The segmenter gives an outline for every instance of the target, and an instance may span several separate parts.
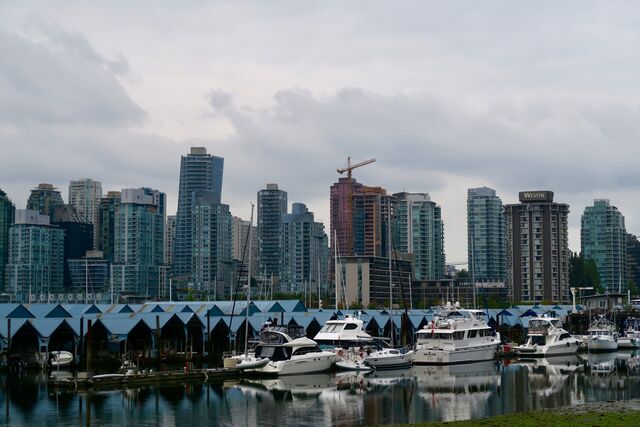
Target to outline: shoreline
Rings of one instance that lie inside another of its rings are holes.
[[[591,402],[559,408],[508,414],[487,418],[457,421],[438,421],[414,424],[416,426],[439,427],[460,427],[483,426],[510,427],[518,426],[527,427],[538,427],[542,425],[565,426],[601,426],[640,425],[640,398],[631,400]]]

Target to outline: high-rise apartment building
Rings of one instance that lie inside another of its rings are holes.
[[[209,155],[205,147],[192,147],[189,154],[181,157],[180,177],[176,226],[176,236],[173,254],[172,276],[177,283],[186,284],[192,279],[192,244],[193,218],[192,208],[193,204],[193,193],[198,190],[212,191],[215,203],[221,203],[223,169],[224,159],[220,157]]]
[[[626,282],[631,282],[636,290],[640,289],[640,241],[637,236],[627,233],[626,240]]]
[[[198,190],[194,192],[192,242],[192,279],[189,288],[197,297],[211,299],[224,299],[230,297],[232,292],[232,274],[233,270],[232,255],[232,241],[231,218],[228,205],[219,203],[217,195],[211,191]]]
[[[513,302],[540,302],[545,301],[562,304],[570,302],[569,265],[570,252],[568,246],[568,224],[569,204],[553,202],[553,191],[526,191],[519,193],[520,204],[510,204],[505,206],[507,230],[507,285]]]
[[[102,251],[105,259],[112,263],[114,262],[115,256],[115,223],[116,215],[121,199],[121,192],[117,191],[109,191],[105,197],[101,198],[99,209],[99,222],[98,250]]]
[[[30,210],[15,210],[15,223],[10,227],[9,246],[9,257],[6,269],[6,285],[5,290],[13,296],[17,302],[47,302],[55,300],[58,294],[63,292],[63,262],[64,230],[50,225],[49,215],[41,215],[38,211]]]
[[[115,238],[113,274],[114,288],[117,294],[145,299],[162,299],[167,297],[165,279],[167,267],[164,263],[164,213],[162,209],[166,204],[166,197],[164,193],[146,188],[138,189],[123,189],[121,193],[121,201],[115,216]]]
[[[327,281],[328,241],[323,224],[315,221],[313,213],[309,211],[303,203],[293,203],[292,208],[292,213],[283,215],[282,232],[283,245],[282,260],[282,266],[280,278],[280,289],[285,292],[302,294],[308,292],[318,294],[318,289],[325,290]]]
[[[468,265],[468,270],[473,280],[477,282],[505,282],[507,274],[506,225],[502,200],[496,194],[496,190],[486,187],[468,189],[467,204]]]
[[[621,292],[626,290],[626,234],[624,217],[616,207],[611,205],[608,199],[595,199],[593,206],[586,206],[581,219],[581,251],[583,259],[594,259],[600,278],[600,282],[603,288],[611,292]]]
[[[15,207],[4,191],[0,190],[0,290],[5,288],[5,268],[8,261],[9,251],[9,230],[14,221],[15,211]]]
[[[57,188],[50,184],[46,183],[40,183],[37,188],[32,189],[27,202],[27,209],[36,211],[43,215],[47,215],[51,217],[56,206],[63,205],[64,203],[61,195]]]
[[[168,265],[172,265],[173,259],[173,250],[175,242],[176,234],[176,222],[177,218],[176,215],[170,215],[166,217],[165,228],[165,248],[164,263]]]
[[[428,193],[411,193],[403,192],[394,194],[395,202],[395,219],[396,251],[411,255],[413,260],[413,274],[415,280],[432,280],[445,278],[444,225],[441,216],[441,207],[432,201]]]
[[[67,289],[72,286],[71,278],[68,264],[68,260],[80,258],[93,248],[93,224],[87,220],[84,216],[80,215],[72,205],[65,204],[65,205],[56,206],[51,217],[51,224],[63,230],[64,230],[64,285]]]
[[[257,195],[257,223],[258,245],[259,272],[267,278],[272,277],[276,279],[280,278],[281,261],[282,263],[281,255],[283,251],[283,242],[281,234],[282,222],[283,215],[287,213],[287,192],[279,189],[277,184],[267,184],[265,189],[260,190]]]
[[[339,178],[338,182],[333,184],[330,189],[330,235],[329,237],[331,249],[337,244],[337,251],[340,256],[347,256],[354,255],[354,208],[353,195],[359,193],[364,186],[352,178]]]
[[[93,233],[94,249],[98,249],[99,243],[98,239],[99,233],[99,218],[100,214],[99,210],[102,196],[102,187],[100,182],[86,178],[71,181],[69,187],[69,204],[73,206],[79,214],[93,224],[94,234]]]
[[[361,186],[361,190],[353,194],[352,202],[353,220],[352,218],[353,244],[353,254],[348,254],[358,256],[393,257],[393,253],[392,249],[389,245],[389,236],[390,216],[392,212],[394,200],[387,194],[385,189],[378,187]]]

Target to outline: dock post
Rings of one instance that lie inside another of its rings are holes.
[[[78,363],[80,368],[80,370],[83,365],[84,349],[84,316],[80,316],[80,335],[79,340],[78,355],[77,353],[78,359]]]
[[[92,333],[92,321],[88,319],[87,328],[87,344],[86,371],[90,371],[92,367]]]
[[[155,321],[156,325],[156,331],[155,329],[156,335],[156,344],[157,358],[159,361],[160,357],[160,339],[161,335],[160,322],[159,315],[156,315]]]
[[[12,340],[11,331],[11,320],[9,317],[7,320],[7,349],[6,354],[7,352],[7,357],[9,356],[11,348],[11,338]]]
[[[210,310],[207,311],[206,340],[207,358],[208,364],[211,369],[212,366],[211,362],[212,360],[211,347],[211,343],[210,322]]]

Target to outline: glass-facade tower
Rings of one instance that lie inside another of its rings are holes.
[[[0,289],[4,289],[5,281],[5,268],[8,261],[9,251],[9,230],[14,221],[15,207],[8,197],[6,193],[0,190]]]
[[[608,199],[595,199],[593,206],[586,207],[581,219],[581,251],[584,259],[593,259],[597,267],[602,287],[606,290],[612,292],[626,291],[626,276],[625,272],[626,262],[626,234],[624,217],[617,207],[611,205]]]
[[[496,194],[496,190],[486,187],[468,189],[467,204],[468,265],[471,278],[477,282],[504,282],[506,278],[507,255],[506,248],[506,222],[502,200]]]
[[[259,273],[269,278],[273,276],[276,279],[280,277],[281,261],[281,256],[283,248],[283,242],[281,231],[283,215],[287,214],[287,192],[279,189],[277,184],[267,184],[265,189],[259,191],[257,195],[257,218]]]
[[[185,284],[192,280],[192,245],[193,215],[192,211],[194,192],[198,190],[209,191],[213,193],[214,203],[221,203],[221,199],[224,158],[210,155],[204,147],[192,147],[189,154],[181,157],[180,177],[176,223],[176,233],[175,244],[173,249],[172,276],[176,282]]]

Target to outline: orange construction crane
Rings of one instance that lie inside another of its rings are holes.
[[[347,176],[349,180],[350,181],[351,181],[352,175],[352,170],[357,168],[360,167],[367,165],[376,161],[376,159],[374,158],[357,163],[352,165],[351,163],[351,159],[352,158],[348,157],[347,166],[346,168],[339,168],[338,167],[337,172],[341,174],[347,172]]]

